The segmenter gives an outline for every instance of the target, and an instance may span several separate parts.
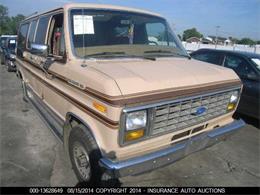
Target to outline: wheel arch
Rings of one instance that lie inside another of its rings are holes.
[[[69,158],[68,144],[69,144],[68,142],[71,131],[73,127],[78,124],[82,124],[85,128],[82,130],[87,131],[91,134],[95,141],[102,155],[103,155],[103,152],[98,141],[95,136],[90,126],[90,125],[86,124],[88,123],[82,119],[82,118],[71,112],[69,112],[66,114],[66,118],[65,123],[63,129],[63,138],[64,148],[67,155]],[[76,124],[75,123],[76,121]]]

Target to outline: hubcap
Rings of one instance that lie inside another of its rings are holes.
[[[75,164],[78,171],[83,180],[87,181],[90,177],[90,168],[89,157],[86,150],[85,149],[79,142],[75,142],[74,146],[73,147],[73,155]]]

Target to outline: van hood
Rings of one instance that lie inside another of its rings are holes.
[[[186,87],[184,88],[211,83],[224,83],[233,80],[239,80],[238,76],[234,72],[233,70],[219,66],[191,59],[181,58],[157,58],[157,61],[135,59],[111,60],[98,60],[91,67],[111,78],[116,82],[122,94],[125,95],[168,89],[179,88]]]

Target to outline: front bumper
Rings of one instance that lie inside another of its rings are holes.
[[[135,175],[159,168],[170,164],[192,153],[213,145],[213,144],[226,138],[226,137],[245,125],[244,121],[240,119],[233,122],[222,127],[219,127],[213,130],[200,134],[189,139],[175,144],[171,147],[148,154],[142,156],[129,159],[122,161],[113,161],[107,158],[101,158],[99,163],[102,167],[106,169],[108,173],[112,174],[116,177],[121,177],[129,175]]]

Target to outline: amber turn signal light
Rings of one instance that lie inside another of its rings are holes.
[[[144,129],[139,129],[141,130],[135,130],[127,132],[126,131],[125,139],[126,141],[130,141],[138,139],[144,136]]]
[[[99,111],[105,113],[107,112],[107,108],[103,105],[99,103],[95,102],[93,102],[93,106]]]
[[[229,103],[227,107],[227,110],[230,111],[234,110],[236,106],[236,104],[234,103]]]

